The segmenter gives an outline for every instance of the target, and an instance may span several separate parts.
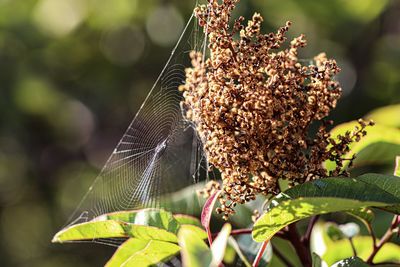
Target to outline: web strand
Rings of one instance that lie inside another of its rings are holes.
[[[198,24],[193,14],[192,14],[170,56],[168,60],[139,110],[98,176],[77,209],[69,220],[69,225],[86,222],[106,213],[144,208],[163,207],[168,204],[163,203],[165,196],[180,190],[199,181],[201,167],[200,163],[205,161],[201,143],[192,125],[184,119],[180,105],[182,95],[178,88],[185,80],[185,67],[189,67],[189,59],[188,52],[192,50],[201,51],[206,44],[204,34],[199,29]],[[108,243],[114,246],[119,242],[112,239],[96,240],[97,243]]]

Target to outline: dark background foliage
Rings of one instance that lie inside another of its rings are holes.
[[[194,1],[120,0],[106,1],[90,0],[0,0],[0,197],[0,266],[72,266],[76,267],[101,266],[113,252],[112,248],[91,244],[56,245],[50,243],[52,235],[61,228],[86,191],[144,99],[167,59],[194,5]],[[265,30],[270,32],[290,20],[294,23],[289,35],[306,34],[309,45],[303,52],[302,58],[308,59],[322,51],[337,59],[343,70],[339,77],[345,93],[333,115],[337,123],[357,118],[376,107],[400,102],[400,1],[396,0],[242,0],[238,12],[249,18],[255,10],[265,17]]]

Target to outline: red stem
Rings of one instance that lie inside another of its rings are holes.
[[[206,230],[208,238],[209,245],[211,246],[213,241],[212,234],[210,230],[211,229],[207,227]]]
[[[289,240],[292,244],[304,267],[311,267],[312,265],[311,255],[309,250],[301,240],[298,233],[295,222],[293,223],[288,226],[287,236],[288,235]]]
[[[266,248],[269,241],[269,240],[263,242],[261,247],[252,265],[252,267],[258,267],[259,264],[264,253]]]
[[[398,226],[398,215],[395,215],[391,224],[384,235],[383,236],[377,244],[375,244],[373,250],[371,254],[368,258],[366,262],[366,263],[371,264],[372,264],[374,259],[376,255],[383,246],[384,245],[390,240],[394,232],[394,231]]]
[[[252,230],[253,229],[234,229],[236,230],[232,230],[230,235],[232,236],[244,234],[251,234]],[[212,236],[214,239],[219,233],[218,231],[217,233],[213,233]]]

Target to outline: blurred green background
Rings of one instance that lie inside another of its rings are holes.
[[[101,266],[112,253],[114,248],[92,244],[55,245],[50,243],[52,235],[63,226],[102,166],[133,117],[164,65],[195,4],[193,0],[178,1],[136,0],[0,0],[0,210],[0,266],[72,266],[76,267]],[[358,118],[374,108],[400,102],[400,0],[242,0],[238,12],[249,18],[255,10],[265,17],[265,31],[272,31],[289,19],[294,23],[289,36],[306,33],[309,44],[301,56],[307,59],[323,51],[336,58],[343,70],[339,77],[345,93],[333,115],[337,123]]]

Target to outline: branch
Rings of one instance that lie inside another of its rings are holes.
[[[357,252],[353,242],[352,238],[348,238],[349,241],[353,252],[354,257],[357,257]]]
[[[246,234],[250,234],[252,233],[252,229],[234,229],[236,230],[232,230],[230,234],[232,236]],[[214,238],[220,233],[218,232],[214,233],[212,235],[213,239]]]
[[[269,241],[269,240],[263,242],[261,248],[260,246],[260,250],[259,250],[257,255],[253,263],[252,267],[258,267],[259,263],[260,262],[262,257],[264,253],[266,248]]]
[[[287,235],[288,233],[289,240],[292,244],[304,267],[311,267],[312,265],[311,255],[309,250],[304,244],[301,240],[297,231],[296,225],[297,224],[293,223],[288,226],[288,230]]]
[[[375,249],[377,244],[376,245],[377,239],[375,233],[370,222],[367,222],[366,224],[368,231],[371,236],[373,243],[373,249]]]
[[[313,228],[318,220],[319,219],[319,215],[315,216],[313,216],[310,220],[306,231],[304,235],[302,236],[301,241],[303,243],[309,248],[310,243],[310,239]]]
[[[392,236],[399,224],[399,215],[395,215],[397,216],[394,216],[393,220],[386,232],[377,244],[375,245],[371,254],[368,258],[366,262],[366,263],[371,264],[373,263],[373,260],[376,255],[383,246],[390,240]]]

